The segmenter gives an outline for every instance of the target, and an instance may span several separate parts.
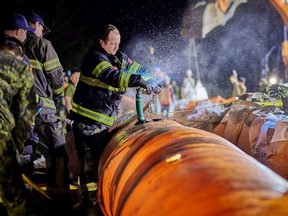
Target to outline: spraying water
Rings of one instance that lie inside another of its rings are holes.
[[[152,23],[141,26],[144,32],[148,34],[134,34],[126,44],[125,49],[129,55],[153,71],[155,67],[159,67],[180,85],[184,79],[186,70],[190,67],[194,72],[198,66],[199,74],[197,78],[199,78],[208,92],[209,97],[218,96],[229,97],[232,91],[232,87],[229,81],[229,77],[234,69],[238,71],[239,75],[245,77],[247,86],[250,92],[258,90],[258,83],[261,73],[261,60],[274,44],[279,44],[283,39],[283,23],[278,13],[268,1],[256,0],[248,0],[247,3],[239,5],[230,19],[226,21],[225,26],[219,26],[214,28],[202,38],[201,30],[200,26],[204,9],[203,1],[188,1],[186,7],[178,10],[178,16],[174,21],[169,23],[165,22],[165,17],[157,17],[162,19],[156,28]],[[189,39],[182,37],[184,33],[191,35],[196,38],[197,56],[198,65],[189,55]],[[191,5],[199,4],[200,11],[191,10]],[[186,18],[186,28],[183,28],[183,23]],[[154,50],[153,55],[149,50],[152,46]]]

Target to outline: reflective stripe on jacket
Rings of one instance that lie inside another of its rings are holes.
[[[44,104],[41,114],[56,113],[56,108],[53,99],[53,95],[63,95],[64,90],[63,86],[64,82],[63,69],[60,62],[57,54],[52,45],[50,41],[44,38],[37,37],[34,33],[28,32],[27,35],[27,39],[25,43],[25,52],[30,60],[31,66],[33,70],[34,77],[34,81],[37,95],[43,100]]]
[[[108,54],[99,46],[92,48],[87,54],[84,59],[83,66],[82,64],[80,79],[73,97],[73,106],[70,117],[78,122],[91,123],[100,123],[111,127],[119,111],[119,106],[123,95],[128,87],[138,87],[141,79],[140,71],[146,71],[146,69],[138,63],[131,60],[123,53],[119,51],[113,56]]]
[[[108,126],[112,126],[113,123],[116,118],[107,116],[98,112],[87,109],[83,107],[79,106],[76,104],[72,102],[72,111],[86,117],[94,120],[101,123],[106,125]]]

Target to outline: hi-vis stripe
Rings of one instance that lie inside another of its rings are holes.
[[[259,102],[255,102],[255,103],[266,106],[273,106],[282,107],[283,105],[282,101],[278,100],[280,101],[271,101]]]
[[[31,64],[32,68],[40,70],[42,70],[43,66],[43,64],[38,61],[33,59],[29,59]]]
[[[61,65],[59,59],[60,58],[55,58],[51,60],[44,63],[44,67],[46,71],[50,71],[55,69],[59,67],[61,67]]]
[[[80,106],[73,102],[72,103],[72,111],[81,115],[82,115],[86,117],[102,123],[106,125],[111,126],[114,122],[116,118],[110,117],[98,112],[93,111],[86,108]]]
[[[60,88],[56,89],[53,90],[54,93],[59,95],[63,93],[64,95],[64,88],[62,85]]]
[[[146,72],[140,71],[144,69],[140,64],[134,61],[129,67],[128,69],[128,73],[133,74],[139,74],[141,75],[141,79],[142,78],[146,81],[153,78],[151,74]],[[146,70],[147,69],[143,70],[146,71]]]
[[[141,66],[140,64],[134,61],[129,67],[127,72],[125,73],[121,73],[120,81],[119,85],[120,87],[120,91],[126,90],[124,89],[128,87],[128,86],[131,75],[137,73],[137,72]],[[95,86],[107,89],[114,91],[119,91],[119,89],[108,85],[104,83],[99,80],[91,78],[86,77],[81,74],[80,79],[82,81],[89,85],[94,86]],[[93,76],[94,75],[97,79],[103,71],[111,67],[113,67],[112,64],[106,61],[103,61],[99,63],[92,72]]]
[[[123,88],[119,88],[113,87],[97,79],[84,76],[82,73],[80,76],[80,81],[81,81],[87,84],[88,85],[102,88],[107,89],[113,91],[119,92],[123,92],[125,89]]]
[[[59,58],[56,58],[46,62],[43,64],[36,60],[32,59],[30,59],[30,61],[32,68],[39,70],[43,70],[44,67],[45,71],[50,71],[55,69],[59,67],[61,67],[61,65],[59,61]],[[56,94],[60,94],[64,93],[64,88],[63,86],[59,87],[61,88],[55,89],[52,91]]]
[[[97,189],[97,183],[93,182],[91,182],[86,184],[85,185],[85,186],[81,188],[85,188],[83,190],[85,191],[87,187],[87,191],[96,191]]]
[[[61,67],[61,65],[59,59],[60,58],[56,58],[54,59],[53,59],[49,61],[48,61],[43,64],[37,60],[33,59],[29,59],[31,63],[32,68],[40,70],[43,70],[43,67],[46,71],[50,71],[55,69],[59,67]]]
[[[141,65],[138,63],[134,61],[129,67],[128,72],[132,74],[135,74],[137,72]]]
[[[131,74],[127,73],[121,73],[120,80],[120,87],[123,88],[128,87],[129,81]]]
[[[49,99],[50,98],[40,97],[43,101],[43,106],[47,108],[55,110],[56,108],[53,100]]]
[[[92,72],[93,76],[94,74],[97,79],[102,72],[103,71],[110,67],[114,67],[111,65],[112,64],[106,61],[102,61],[102,62],[98,64]]]

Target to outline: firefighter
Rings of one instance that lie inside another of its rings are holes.
[[[33,74],[29,71],[29,67],[27,63],[23,61],[24,53],[24,47],[22,43],[13,37],[6,37],[0,44],[0,101],[0,192],[3,202],[3,206],[5,206],[9,215],[36,215],[35,209],[31,197],[30,193],[26,188],[21,175],[20,157],[19,153],[21,153],[23,149],[25,140],[29,137],[30,128],[34,120],[34,116],[36,113],[36,104],[35,91],[33,83]],[[21,27],[25,30],[25,25]]]
[[[107,142],[104,140],[109,138],[108,131],[119,113],[119,106],[122,98],[128,87],[143,87],[149,94],[160,91],[160,86],[158,86],[151,74],[140,64],[132,60],[125,54],[119,51],[120,38],[120,34],[118,30],[114,25],[109,24],[104,26],[99,35],[96,46],[92,47],[85,57],[81,69],[80,79],[77,86],[73,99],[70,117],[74,122],[73,128],[81,169],[80,180],[83,197],[84,208],[89,216],[89,211],[97,211],[97,198],[96,193],[98,177],[98,166],[99,160]]]
[[[64,93],[63,83],[64,84],[63,68],[60,62],[57,54],[50,41],[42,37],[46,34],[50,32],[49,28],[45,26],[43,19],[38,14],[32,13],[27,18],[29,25],[35,29],[35,32],[28,32],[25,44],[26,50],[26,54],[29,58],[35,79],[36,94],[39,100],[43,101],[43,106],[41,112],[36,117],[34,131],[37,135],[39,140],[35,149],[45,156],[46,162],[46,185],[48,194],[54,201],[56,209],[64,209],[65,207],[70,208],[70,201],[68,158],[65,148],[65,143],[66,143],[61,120],[58,119],[56,113],[57,106],[61,104],[61,100]]]

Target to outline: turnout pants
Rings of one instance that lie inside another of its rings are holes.
[[[80,167],[80,178],[81,190],[83,198],[84,205],[88,206],[87,209],[91,208],[95,211],[100,211],[97,202],[97,194],[98,170],[98,166],[100,159],[102,153],[105,148],[107,143],[108,135],[108,127],[101,125],[88,125],[78,122],[74,122],[73,126],[73,130],[75,138],[75,143],[78,155]]]
[[[38,135],[39,141],[37,144],[37,149],[40,153],[44,155],[46,160],[46,185],[48,194],[53,198],[57,199],[57,197],[61,199],[62,198],[58,197],[64,194],[69,194],[69,178],[68,157],[65,148],[65,138],[63,130],[61,121],[60,120],[49,122],[49,117],[47,121],[46,116],[40,116],[42,115],[36,117],[34,132]]]

